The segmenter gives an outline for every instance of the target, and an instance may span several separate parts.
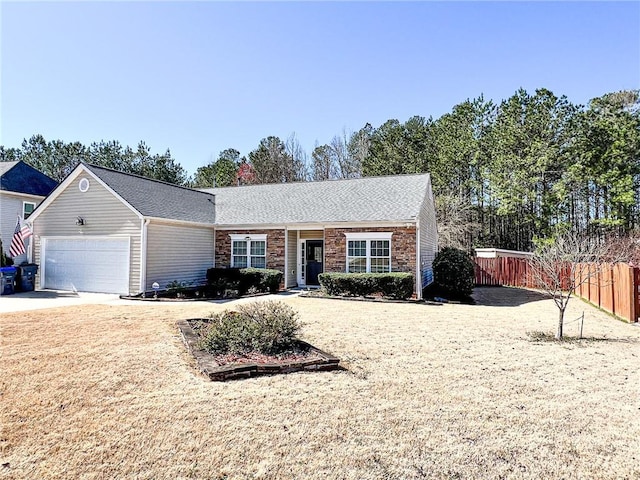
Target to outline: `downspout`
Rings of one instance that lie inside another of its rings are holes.
[[[284,231],[285,238],[285,242],[284,248],[285,252],[284,259],[284,287],[286,291],[289,287],[288,282],[289,284],[288,277],[288,263],[289,258],[288,241],[288,228],[286,225]]]
[[[145,294],[146,290],[146,275],[147,247],[147,229],[151,219],[144,219],[141,223],[141,240],[140,277],[140,293]]]
[[[418,216],[416,219],[416,286],[417,292],[416,292],[418,300],[422,300],[422,269],[421,262],[420,239],[420,221]]]
[[[213,232],[213,257],[212,268],[215,268],[216,266],[216,230],[214,225]]]

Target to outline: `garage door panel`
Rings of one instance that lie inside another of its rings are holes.
[[[104,239],[79,238],[81,239],[46,239],[43,246],[44,268],[44,288],[107,293],[128,293],[129,263],[129,248],[130,242],[128,238]]]

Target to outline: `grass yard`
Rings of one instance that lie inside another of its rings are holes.
[[[640,478],[640,327],[624,324],[574,298],[570,304],[565,332],[574,336],[579,324],[573,320],[585,311],[585,335],[598,339],[573,343],[535,343],[528,338],[527,331],[555,331],[557,312],[552,302],[532,292],[505,288],[477,290],[482,305],[450,305],[436,306],[368,303],[282,297],[299,311],[304,324],[303,339],[341,358],[347,371],[290,374],[221,383],[208,381],[196,371],[179,337],[175,320],[200,316],[234,305],[143,303],[139,306],[83,306],[2,315],[0,319],[0,478],[33,479],[228,479],[533,478]]]

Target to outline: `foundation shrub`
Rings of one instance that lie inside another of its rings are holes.
[[[474,263],[468,254],[462,250],[450,247],[444,247],[436,256],[433,262],[434,284],[434,291],[440,294],[456,298],[461,298],[470,296],[473,290],[475,280]]]
[[[282,271],[271,269],[249,268],[211,268],[207,270],[207,291],[212,296],[222,296],[227,291],[236,291],[239,296],[249,293],[274,293],[278,291],[283,275]]]
[[[403,273],[395,272],[393,273],[323,273],[318,276],[320,284],[326,293],[330,295],[341,296],[365,296],[379,294],[385,297],[396,299],[406,299],[412,297],[414,282],[413,276],[409,273]]]
[[[279,290],[279,286],[283,278],[283,274],[281,271],[273,269],[245,268],[240,270],[241,276],[241,294],[247,293],[251,288],[255,289],[259,292],[264,292],[275,293]]]
[[[301,327],[297,312],[289,306],[279,301],[252,302],[239,306],[237,311],[225,311],[221,313],[211,315],[210,320],[199,327],[199,333],[201,337],[201,347],[205,350],[214,354],[245,354],[251,352],[258,352],[271,355],[281,353],[291,349],[296,342],[295,337],[299,332]]]

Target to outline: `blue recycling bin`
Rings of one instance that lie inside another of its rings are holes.
[[[17,270],[15,267],[0,267],[0,295],[8,295],[14,293],[14,283]]]
[[[15,280],[15,289],[22,292],[33,291],[35,290],[35,276],[38,270],[38,264],[23,264],[17,267],[17,276]]]

